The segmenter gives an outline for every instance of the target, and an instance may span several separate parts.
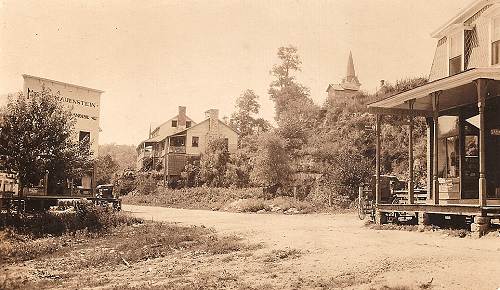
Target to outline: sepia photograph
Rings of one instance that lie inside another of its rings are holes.
[[[353,290],[500,290],[500,0],[109,0],[0,0],[0,290],[34,289],[173,290],[233,289],[238,290],[348,289]]]

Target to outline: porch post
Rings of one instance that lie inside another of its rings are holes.
[[[408,192],[408,200],[409,204],[413,204],[414,202],[414,172],[413,165],[414,167],[413,148],[413,132],[414,122],[413,111],[414,103],[415,99],[409,101],[409,107],[410,111],[409,120],[409,124],[408,139],[409,137],[408,146],[409,169]]]
[[[170,137],[167,137],[165,140],[164,149],[164,153],[163,176],[164,186],[168,186],[168,156],[170,145]]]
[[[426,122],[427,126],[426,131],[427,138],[426,147],[426,158],[427,176],[426,180],[427,190],[427,194],[426,199],[429,204],[433,196],[432,194],[433,190],[433,139],[434,137],[433,118],[429,117],[430,118],[426,118]]]
[[[378,114],[376,114],[376,170],[375,191],[376,203],[377,205],[381,202],[381,198],[380,177],[380,162],[381,146],[380,142],[381,136],[380,138],[381,132],[381,122],[382,116]]]
[[[438,91],[431,94],[433,107],[433,121],[434,125],[433,144],[433,155],[432,159],[433,163],[433,203],[437,205],[439,204],[439,191],[438,168],[438,156],[439,152],[438,148],[439,132],[439,96],[441,92]]]
[[[477,79],[475,83],[477,91],[478,102],[479,116],[480,120],[479,149],[479,206],[486,206],[487,193],[486,170],[486,159],[485,137],[486,133],[485,122],[485,106],[487,83],[487,79]]]

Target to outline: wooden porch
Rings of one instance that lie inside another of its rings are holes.
[[[376,148],[375,201],[378,216],[393,212],[410,212],[417,213],[463,215],[487,218],[500,216],[500,68],[482,68],[469,70],[452,76],[437,80],[411,90],[391,96],[368,105],[369,112],[376,114]],[[404,204],[384,204],[381,199],[381,187],[380,183],[381,169],[380,153],[382,148],[381,129],[385,115],[407,116],[408,138],[409,174],[407,200]],[[414,121],[415,117],[425,117],[427,125],[427,194],[424,204],[415,202],[415,194],[413,145]]]

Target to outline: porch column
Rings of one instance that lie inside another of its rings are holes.
[[[426,200],[429,204],[433,196],[432,194],[433,190],[433,142],[434,130],[433,126],[434,126],[432,117],[428,117],[426,120],[426,146],[426,158],[427,176],[426,181],[427,193]]]
[[[433,166],[433,184],[432,188],[433,192],[433,204],[439,205],[439,191],[438,168],[438,157],[439,153],[438,149],[439,121],[439,96],[441,93],[441,91],[438,91],[431,94],[433,109],[433,121],[434,125],[433,144],[433,154],[432,158]]]
[[[413,110],[415,99],[408,101],[410,113],[409,118],[409,124],[408,139],[409,137],[408,146],[409,169],[408,192],[408,200],[409,204],[413,204],[414,202],[414,170],[413,165],[414,167],[413,148],[413,133],[414,121]]]
[[[164,147],[164,151],[163,176],[163,180],[164,186],[167,186],[168,184],[168,155],[170,144],[170,139],[168,136],[165,140]]]
[[[485,105],[487,90],[487,79],[477,79],[475,83],[477,91],[478,102],[479,116],[480,120],[479,149],[479,206],[486,206],[487,194],[486,169],[486,159],[485,137],[486,133],[485,122]]]
[[[381,197],[380,178],[380,162],[381,146],[380,142],[381,136],[381,126],[382,116],[378,114],[376,114],[376,171],[375,190],[376,204],[379,204],[381,201]]]

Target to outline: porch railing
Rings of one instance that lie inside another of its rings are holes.
[[[184,146],[169,146],[168,149],[168,153],[186,153],[186,147]]]

